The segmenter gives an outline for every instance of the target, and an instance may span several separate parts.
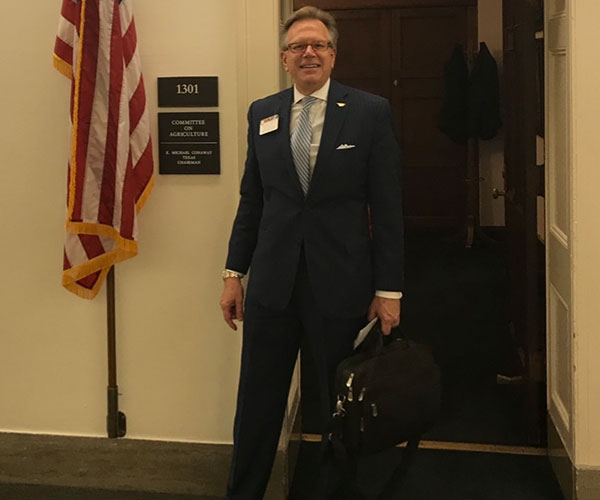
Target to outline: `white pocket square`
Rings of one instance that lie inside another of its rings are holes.
[[[338,150],[351,149],[356,147],[356,145],[354,144],[340,144],[336,149]]]

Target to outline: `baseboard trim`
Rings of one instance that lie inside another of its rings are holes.
[[[537,456],[547,456],[547,448],[521,446],[514,446],[493,444],[466,442],[438,441],[421,440],[419,444],[419,449],[437,450],[446,451],[455,451],[502,454]],[[302,434],[297,433],[291,436],[291,441],[321,442],[321,435],[311,434],[306,433]],[[405,447],[407,442],[397,445],[397,447]]]
[[[576,486],[576,496],[577,500],[596,500],[600,498],[600,469],[576,469],[576,478],[575,482]]]
[[[223,497],[225,491],[232,449],[232,445],[136,440],[5,433],[0,433],[0,484],[39,484],[55,486],[94,488],[110,490],[141,491]],[[279,447],[265,500],[284,500],[287,496],[289,463],[287,446]]]

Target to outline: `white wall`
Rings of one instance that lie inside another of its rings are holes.
[[[572,26],[572,121],[573,139],[572,146],[573,182],[572,193],[574,250],[573,254],[574,346],[574,384],[575,456],[571,457],[578,467],[600,467],[600,349],[600,309],[597,304],[600,297],[600,228],[598,221],[600,210],[600,197],[597,192],[600,185],[600,142],[598,138],[598,118],[600,114],[600,99],[597,92],[600,87],[600,53],[598,49],[598,20],[600,16],[600,3],[595,0],[585,0],[571,3]]]
[[[157,160],[156,83],[157,76],[219,76],[221,143],[221,176],[157,176],[154,190],[140,217],[140,256],[117,266],[118,379],[121,393],[120,407],[128,416],[128,437],[230,443],[242,337],[223,324],[218,304],[227,240],[238,197],[240,161],[245,151],[245,117],[248,100],[277,90],[279,79],[277,53],[278,2],[274,0],[179,0],[175,2],[137,0],[134,7]],[[91,302],[64,291],[60,285],[69,133],[68,128],[69,82],[52,67],[52,50],[62,0],[39,0],[32,2],[1,2],[0,7],[0,64],[3,70],[0,104],[4,118],[0,124],[0,222],[2,232],[0,247],[0,431],[104,436],[106,408],[106,304],[104,290]]]

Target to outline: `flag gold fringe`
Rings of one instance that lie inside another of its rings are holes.
[[[67,231],[75,235],[84,234],[100,236],[109,238],[113,240],[118,247],[111,251],[91,259],[79,265],[70,268],[63,271],[62,280],[63,286],[68,290],[83,298],[91,299],[95,297],[100,289],[111,266],[117,263],[136,256],[138,252],[138,245],[136,241],[124,238],[111,226],[91,223],[68,222],[66,226]],[[78,284],[77,281],[85,277],[98,271],[102,272],[99,278],[91,290]]]
[[[72,65],[65,61],[57,55],[53,53],[53,63],[55,68],[62,74],[67,78],[72,79]]]
[[[101,273],[99,278],[91,290],[80,285],[71,277],[66,275],[69,271],[63,271],[63,286],[69,291],[82,298],[91,300],[98,294],[104,282],[110,268],[110,266],[101,270]]]
[[[85,37],[85,16],[87,0],[82,0],[80,20],[80,32],[74,90],[72,126],[71,161],[70,168],[69,191],[69,196],[67,222],[71,217],[74,209],[76,185],[77,169],[77,141],[78,121],[80,90],[82,66],[83,48]]]
[[[153,174],[149,180],[140,197],[136,203],[136,214],[139,214],[142,208],[145,204],[153,189],[155,181],[155,175]]]

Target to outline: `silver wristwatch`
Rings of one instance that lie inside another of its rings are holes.
[[[222,271],[222,277],[223,279],[232,278],[236,278],[241,279],[244,275],[241,273],[234,271],[226,269]]]

